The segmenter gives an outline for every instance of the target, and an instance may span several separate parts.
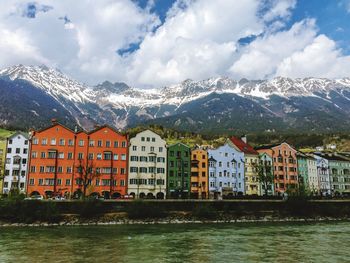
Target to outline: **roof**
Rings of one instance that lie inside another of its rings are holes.
[[[246,143],[242,140],[236,137],[231,137],[230,140],[238,149],[246,154],[258,155],[259,154],[252,146],[247,143]]]
[[[29,135],[26,133],[20,131],[16,131],[15,133],[8,137],[8,139],[14,138],[15,137],[19,135],[21,135],[27,139],[29,138]]]
[[[326,154],[314,153],[315,155],[323,158],[329,160],[334,161],[338,161],[349,162],[350,160],[345,157],[340,155],[330,154]]]
[[[216,162],[216,158],[215,160],[212,156],[207,160],[214,162]]]
[[[282,143],[278,143],[274,144],[262,145],[254,148],[256,149],[254,150],[257,150],[270,149],[277,146],[281,144]]]

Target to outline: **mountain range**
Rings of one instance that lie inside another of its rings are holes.
[[[294,79],[283,77],[278,77],[268,80],[252,80],[242,79],[238,81],[225,77],[219,77],[198,81],[186,80],[178,84],[157,89],[138,89],[121,82],[113,83],[106,81],[95,86],[86,85],[70,78],[58,70],[42,66],[31,66],[18,65],[0,70],[0,126],[26,129],[46,127],[50,118],[56,118],[70,127],[77,125],[89,130],[96,124],[107,124],[122,129],[142,124],[158,124],[176,129],[203,133],[282,132],[339,132],[350,131],[350,78],[337,79],[313,78]]]

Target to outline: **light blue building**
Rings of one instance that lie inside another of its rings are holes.
[[[319,155],[315,154],[313,156],[316,160],[317,170],[317,174],[319,187],[320,193],[322,196],[331,195],[331,186],[329,168],[329,164],[328,160]]]
[[[240,195],[244,194],[245,185],[244,184],[244,153],[237,150],[231,146],[227,142],[226,144],[216,149],[212,149],[208,150],[209,172],[209,194],[210,198],[221,198],[225,196],[229,196]]]

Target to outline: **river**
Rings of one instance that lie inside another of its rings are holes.
[[[168,225],[135,225],[63,227],[25,228],[16,227],[0,228],[0,262],[115,262],[140,262],[144,263],[173,262],[303,262],[350,262],[350,222],[333,222],[329,223],[284,223],[274,224],[270,223],[258,224],[202,224]]]

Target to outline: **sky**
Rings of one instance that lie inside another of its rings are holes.
[[[350,0],[188,0],[38,0],[34,1],[16,0],[0,0],[0,69],[18,64],[29,65],[45,65],[56,68],[77,80],[93,86],[106,80],[113,82],[124,82],[140,88],[155,88],[175,84],[187,79],[200,80],[212,77],[226,76],[235,79],[267,79],[279,76],[295,78],[314,77],[341,78],[350,76]]]

